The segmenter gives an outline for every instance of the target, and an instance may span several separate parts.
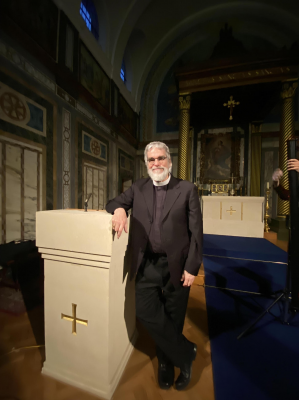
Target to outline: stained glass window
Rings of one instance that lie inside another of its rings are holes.
[[[97,41],[99,38],[99,27],[97,14],[96,9],[92,0],[83,0],[81,1],[80,10],[80,14],[84,20],[88,29],[89,29],[96,39]]]
[[[122,63],[120,74],[120,76],[124,83],[125,81],[126,83],[126,78],[125,65],[124,60]]]

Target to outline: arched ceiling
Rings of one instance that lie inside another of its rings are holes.
[[[142,94],[162,61],[165,75],[171,66],[184,52],[196,45],[198,49],[202,48],[202,54],[211,54],[213,47],[218,42],[219,32],[226,22],[233,27],[234,35],[241,37],[253,37],[260,38],[266,43],[279,49],[284,46],[289,46],[299,38],[299,0],[267,0],[251,1],[235,0],[228,1],[220,0],[198,1],[190,0],[120,0],[93,0],[97,8],[99,17],[99,24],[105,29],[98,44],[87,30],[82,19],[79,14],[80,0],[55,0],[58,6],[64,10],[79,31],[81,37],[110,77],[114,80],[129,103],[138,113],[140,109]],[[130,71],[130,80],[126,88],[119,76],[122,59],[128,60]],[[166,64],[167,53],[171,54]]]

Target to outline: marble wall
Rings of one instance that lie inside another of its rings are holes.
[[[84,163],[83,171],[83,185],[84,191],[83,198],[84,202],[90,193],[91,195],[88,205],[88,209],[100,210],[104,209],[106,203],[107,191],[107,167],[103,167],[92,165],[88,163]]]
[[[2,228],[1,243],[24,239],[35,239],[35,215],[43,203],[42,178],[42,150],[37,148],[31,147],[24,143],[2,137],[0,142],[1,144],[1,196],[2,200],[1,205],[1,224]]]

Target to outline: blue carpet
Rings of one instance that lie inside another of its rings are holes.
[[[209,286],[215,286],[219,288],[225,288],[262,293],[266,295],[284,288],[286,281],[287,266],[284,264],[278,264],[262,262],[255,262],[246,260],[215,257],[205,257],[205,255],[203,260],[205,273],[205,284]]]
[[[297,317],[292,322],[292,326],[283,325],[272,315],[266,315],[259,323],[254,330],[238,341],[237,336],[273,301],[259,296],[252,296],[220,289],[206,288],[206,297],[213,370],[215,400],[299,400],[299,386],[298,382],[299,366],[298,360],[299,354],[299,322]],[[280,308],[277,304],[273,309],[273,315],[280,316]]]
[[[211,235],[205,234],[203,242],[203,251],[204,255],[220,256],[225,257],[233,257],[245,259],[265,261],[280,262],[287,263],[287,253],[265,239],[255,238],[225,236],[223,235]]]
[[[205,287],[209,332],[211,344],[215,399],[220,400],[299,400],[299,385],[297,381],[299,372],[299,315],[290,320],[290,325],[284,325],[279,321],[282,314],[282,301],[274,306],[269,313],[256,325],[254,329],[241,339],[237,340],[238,335],[252,322],[273,302],[272,298],[227,290]],[[268,293],[284,288],[286,276],[286,264],[274,264],[273,261],[287,262],[287,254],[270,243],[262,239],[230,237],[211,235],[204,235],[204,253],[218,256],[224,253],[226,257],[244,258],[239,260],[216,257],[204,257],[204,264],[206,285],[249,291]],[[273,262],[254,262],[243,259],[253,259],[264,260]]]

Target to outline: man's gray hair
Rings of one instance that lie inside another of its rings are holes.
[[[144,156],[145,164],[147,164],[147,154],[150,150],[154,148],[163,149],[165,150],[168,160],[171,162],[171,158],[169,149],[167,145],[165,143],[157,141],[156,141],[149,143],[146,147],[144,152]]]

